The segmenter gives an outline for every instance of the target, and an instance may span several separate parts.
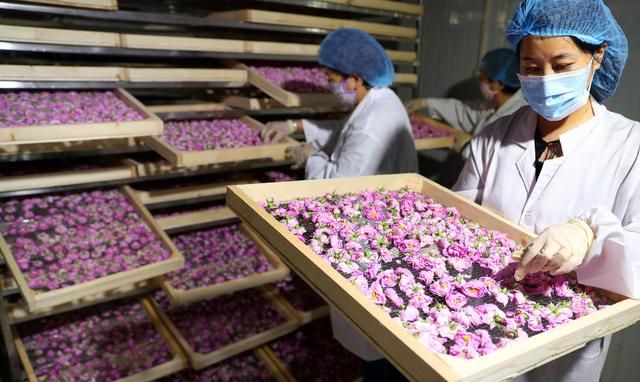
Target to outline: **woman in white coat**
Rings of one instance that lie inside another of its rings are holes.
[[[601,0],[524,0],[517,9],[507,29],[507,38],[520,56],[520,78],[524,97],[530,105],[486,128],[472,143],[471,154],[454,189],[463,195],[538,233],[538,237],[525,253],[516,272],[516,280],[540,271],[557,274],[575,271],[580,283],[608,290],[634,298],[640,297],[640,134],[640,124],[608,110],[601,103],[613,94],[618,84],[627,56],[627,40],[611,13]],[[589,342],[585,347],[518,377],[517,381],[598,381],[606,357],[610,337]]]
[[[306,163],[306,178],[311,179],[321,179],[395,173],[418,172],[417,156],[409,119],[403,104],[396,94],[389,87],[394,77],[393,66],[384,49],[377,41],[365,32],[354,29],[339,29],[327,36],[320,45],[318,62],[324,67],[335,95],[347,106],[354,109],[344,121],[318,121],[302,120],[270,123],[263,132],[264,139],[277,141],[293,132],[304,132],[307,143],[288,151],[287,155],[294,160],[296,166],[302,166]],[[389,365],[375,349],[346,322],[339,312],[332,310],[331,314],[334,336],[344,347],[364,360],[364,381],[394,381],[403,380],[400,374]]]
[[[510,48],[498,48],[488,52],[483,56],[480,66],[478,77],[478,84],[485,101],[482,106],[469,104],[453,98],[422,98],[409,101],[406,105],[407,111],[411,113],[424,108],[428,116],[446,123],[457,129],[464,131],[474,136],[480,133],[482,129],[503,116],[509,115],[526,105],[525,101],[520,90],[520,83],[517,77],[519,69],[518,57]]]

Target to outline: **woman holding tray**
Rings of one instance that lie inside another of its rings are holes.
[[[365,32],[355,29],[339,29],[327,36],[320,45],[319,62],[327,73],[334,94],[352,111],[344,121],[316,121],[304,120],[270,123],[263,132],[263,137],[268,140],[277,141],[294,132],[304,132],[307,143],[295,148],[287,153],[298,168],[306,165],[306,178],[311,179],[321,179],[395,173],[412,173],[418,171],[416,150],[407,113],[400,99],[388,86],[394,81],[394,68],[383,47],[372,37]],[[336,311],[332,309],[331,318],[335,338],[347,349],[365,361],[363,369],[364,381],[401,381],[406,380]]]
[[[540,234],[525,253],[515,275],[520,280],[535,272],[567,273],[575,271],[580,283],[636,298],[640,296],[640,124],[608,110],[601,103],[613,95],[618,85],[627,56],[627,39],[610,11],[601,0],[523,0],[507,27],[507,38],[520,58],[520,80],[524,97],[530,106],[499,120],[484,130],[473,140],[470,156],[454,188],[459,193],[500,213],[515,222]],[[610,336],[589,342],[585,347],[518,377],[516,381],[598,381],[607,354]]]

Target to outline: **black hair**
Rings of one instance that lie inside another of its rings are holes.
[[[570,36],[572,40],[582,51],[586,53],[590,53],[593,56],[600,49],[602,45],[600,45],[590,44],[582,41],[576,37],[574,36]]]
[[[520,88],[510,87],[503,84],[504,86],[503,90],[502,90],[504,93],[512,95],[516,93],[519,89]]]

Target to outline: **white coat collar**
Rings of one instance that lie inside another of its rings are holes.
[[[347,120],[346,126],[350,125],[360,114],[364,111],[377,99],[383,94],[385,90],[388,90],[388,88],[374,88],[376,87],[370,89],[366,95],[362,100],[355,108]]]
[[[592,130],[603,113],[606,108],[591,97],[591,101],[595,116],[579,126],[559,136],[563,150],[563,154],[567,155],[577,147]],[[511,141],[526,150],[529,144],[533,145],[535,130],[537,123],[537,114],[529,107],[520,120],[515,124],[516,128],[511,134]],[[565,149],[566,142],[566,151]]]
[[[591,98],[591,101],[595,116],[581,125],[567,132],[560,135],[559,138],[561,144],[563,155],[566,156],[570,155],[584,140],[591,132],[601,117],[605,108],[605,107],[598,103],[595,99]]]

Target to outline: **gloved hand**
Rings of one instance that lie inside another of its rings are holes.
[[[578,219],[572,219],[567,223],[550,226],[543,231],[526,250],[515,273],[516,282],[522,280],[528,273],[549,272],[553,275],[569,273],[582,263],[589,251],[595,235],[588,224]]]
[[[408,101],[405,105],[405,107],[408,113],[412,113],[424,108],[427,106],[426,98],[423,98],[419,99],[415,99]]]
[[[304,168],[307,160],[316,150],[312,144],[307,143],[292,147],[288,147],[285,151],[285,159],[295,162],[294,163],[291,168],[294,169],[299,169]]]
[[[259,132],[261,137],[265,143],[280,142],[288,136],[293,133],[292,124],[288,121],[276,121],[270,122]]]

